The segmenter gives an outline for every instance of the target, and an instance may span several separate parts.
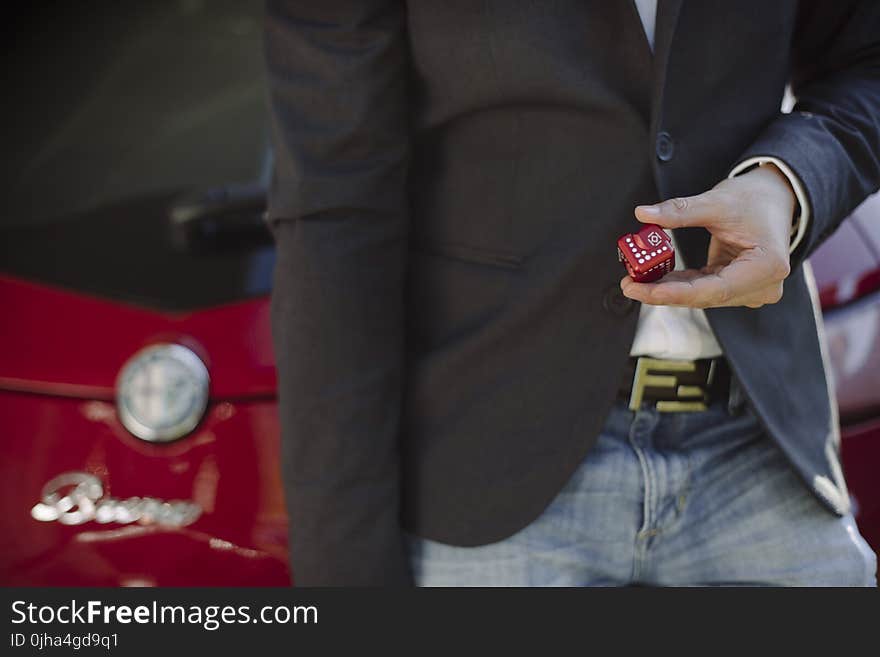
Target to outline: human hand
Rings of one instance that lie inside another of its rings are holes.
[[[635,216],[640,222],[657,224],[665,228],[676,228],[698,226],[706,228],[711,234],[706,266],[699,270],[672,271],[657,283],[638,283],[626,275],[621,281],[621,289],[626,297],[648,304],[701,308],[731,306],[747,306],[753,308],[778,302],[782,297],[784,280],[790,272],[789,257],[790,232],[796,197],[786,177],[776,166],[771,164],[757,167],[742,175],[723,181],[707,192],[691,197],[671,199],[652,206],[637,206]]]

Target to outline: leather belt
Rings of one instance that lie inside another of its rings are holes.
[[[704,411],[712,401],[728,398],[731,376],[729,366],[724,358],[701,359],[692,361],[682,360],[668,360],[645,357],[631,357],[627,364],[619,392],[618,397],[628,402],[631,410],[638,410],[644,402],[654,403],[659,412],[673,412]]]

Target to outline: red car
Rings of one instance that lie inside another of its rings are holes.
[[[286,520],[279,470],[279,433],[268,299],[275,254],[262,220],[264,185],[216,185],[217,181],[266,179],[256,2],[146,4],[131,18],[114,2],[87,16],[79,6],[58,23],[58,33],[30,32],[20,66],[8,67],[24,76],[17,99],[24,108],[6,150],[21,163],[5,177],[8,221],[0,226],[0,440],[0,585],[284,585],[291,582],[286,545]],[[863,535],[880,552],[880,258],[880,195],[865,203],[813,258],[840,410],[845,467]],[[63,69],[64,83],[43,86],[24,83],[59,75],[57,60],[83,62]],[[124,46],[104,36],[125,35]]]
[[[876,552],[880,552],[880,481],[877,476],[877,467],[880,462],[880,193],[864,202],[840,228],[811,258],[824,315],[826,340],[840,414],[844,465],[861,532]]]

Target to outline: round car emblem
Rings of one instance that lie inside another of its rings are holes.
[[[179,344],[156,344],[142,350],[130,359],[121,370],[117,382],[117,406],[121,422],[135,437],[152,442],[168,442],[182,437],[194,429],[203,415],[208,403],[209,377],[207,369],[201,360],[193,351]]]

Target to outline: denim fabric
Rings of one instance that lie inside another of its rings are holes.
[[[727,407],[718,403],[705,412],[662,414],[647,406],[635,413],[618,403],[611,412],[598,442],[548,507],[527,527],[499,542],[476,547],[452,546],[407,534],[408,553],[416,583],[422,586],[545,586],[658,585],[876,586],[876,556],[859,534],[852,516],[836,516],[818,501],[749,411],[731,415]]]

